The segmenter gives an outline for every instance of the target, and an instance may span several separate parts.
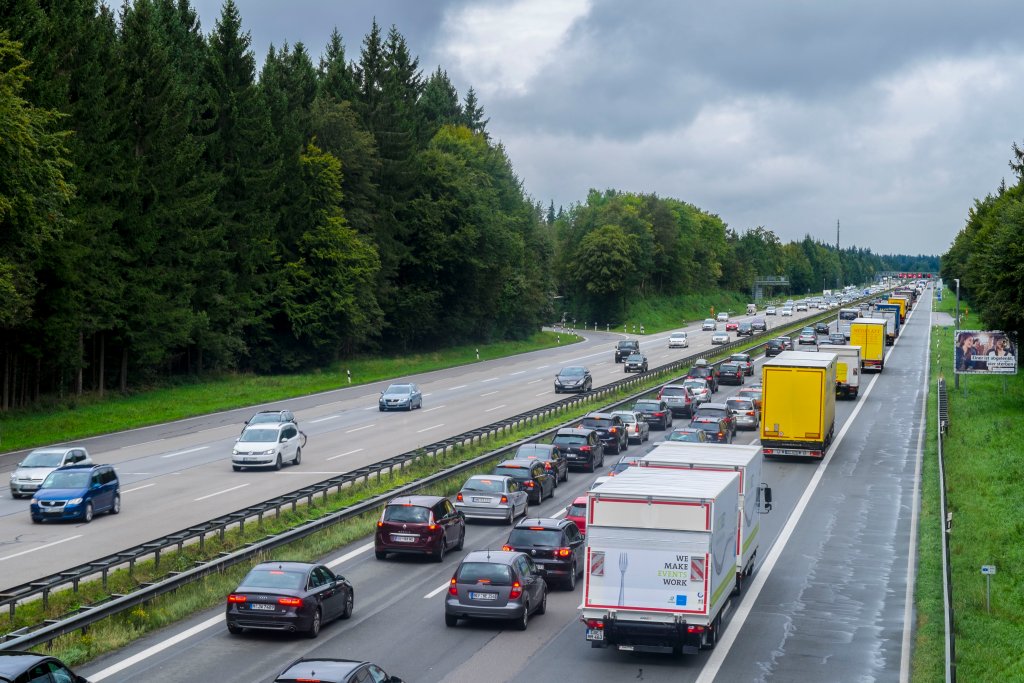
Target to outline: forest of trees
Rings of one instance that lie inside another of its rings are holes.
[[[997,329],[1009,332],[1019,339],[1024,330],[1024,149],[1013,143],[1010,166],[1017,180],[1011,187],[1001,182],[995,193],[975,202],[969,213],[965,227],[958,233],[950,248],[942,257],[941,274],[949,287],[955,278],[960,280],[960,297],[971,302],[971,308],[979,313],[980,322],[971,322],[970,328]]]
[[[787,274],[800,294],[825,282],[867,280],[877,269],[935,269],[928,257],[883,258],[857,248],[840,251],[809,238],[786,245],[764,227],[737,233],[712,214],[679,200],[606,191],[557,212],[528,197],[502,145],[490,138],[482,104],[471,87],[461,97],[442,67],[425,75],[398,29],[373,25],[352,57],[335,29],[317,59],[300,43],[269,48],[259,69],[238,5],[226,0],[216,24],[205,32],[188,0],[129,0],[117,12],[96,0],[0,0],[0,328],[3,334],[0,410],[34,404],[43,397],[130,389],[163,377],[236,370],[270,373],[322,366],[355,354],[420,350],[458,343],[525,337],[553,318],[552,297],[561,294],[579,313],[600,310],[614,323],[626,295],[663,296],[721,288],[748,291],[753,274]]]

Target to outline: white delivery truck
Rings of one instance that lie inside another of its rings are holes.
[[[586,639],[595,647],[614,647],[626,651],[690,653],[714,647],[721,631],[722,613],[736,585],[735,537],[738,529],[740,475],[735,472],[703,472],[658,470],[648,467],[631,467],[588,493],[586,567],[580,619],[586,626]]]
[[[858,397],[860,380],[861,356],[861,350],[860,346],[844,345],[818,344],[818,351],[837,354],[836,369],[836,397],[854,400]]]
[[[771,489],[762,482],[763,458],[760,446],[732,444],[709,444],[665,441],[660,443],[639,461],[638,466],[674,470],[720,471],[740,473],[740,484],[738,532],[736,537],[737,577],[736,594],[740,592],[744,579],[753,573],[760,540],[760,515],[771,510]]]

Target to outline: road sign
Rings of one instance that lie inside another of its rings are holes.
[[[997,573],[997,569],[995,565],[983,565],[981,568],[981,573],[984,575],[994,575]]]

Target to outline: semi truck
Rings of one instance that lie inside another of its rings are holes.
[[[905,323],[906,315],[908,308],[908,300],[906,297],[890,295],[887,301],[887,303],[900,306],[900,323]]]
[[[585,579],[579,615],[585,626],[585,638],[595,648],[614,647],[623,651],[690,653],[714,647],[722,627],[722,614],[736,586],[735,540],[738,527],[740,475],[736,472],[658,470],[650,467],[631,467],[587,494],[587,533]]]
[[[836,398],[855,400],[859,395],[861,360],[861,350],[859,346],[846,345],[818,344],[818,352],[834,353],[837,357],[836,368]]]
[[[637,466],[671,470],[715,471],[737,472],[740,476],[739,525],[736,537],[737,573],[736,595],[742,590],[744,580],[753,573],[760,542],[760,515],[771,511],[771,488],[762,482],[763,458],[760,446],[753,445],[691,443],[666,441],[660,443],[638,461]]]
[[[816,352],[784,351],[762,365],[762,408],[760,438],[765,457],[790,456],[823,459],[834,436],[835,410],[835,392],[837,357],[834,353]]]
[[[886,320],[886,344],[891,346],[895,343],[895,339],[899,336],[900,329],[902,323],[900,317],[900,307],[895,304],[878,304],[874,307],[876,316]]]
[[[881,318],[858,318],[851,323],[851,331],[850,344],[861,346],[861,367],[863,371],[869,369],[879,372],[884,371],[884,360],[886,340],[886,321]]]

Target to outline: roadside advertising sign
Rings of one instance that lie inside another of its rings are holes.
[[[959,330],[955,332],[954,351],[955,365],[954,369],[957,374],[984,374],[1013,375],[1017,374],[1016,345],[1007,333],[1000,331]]]

